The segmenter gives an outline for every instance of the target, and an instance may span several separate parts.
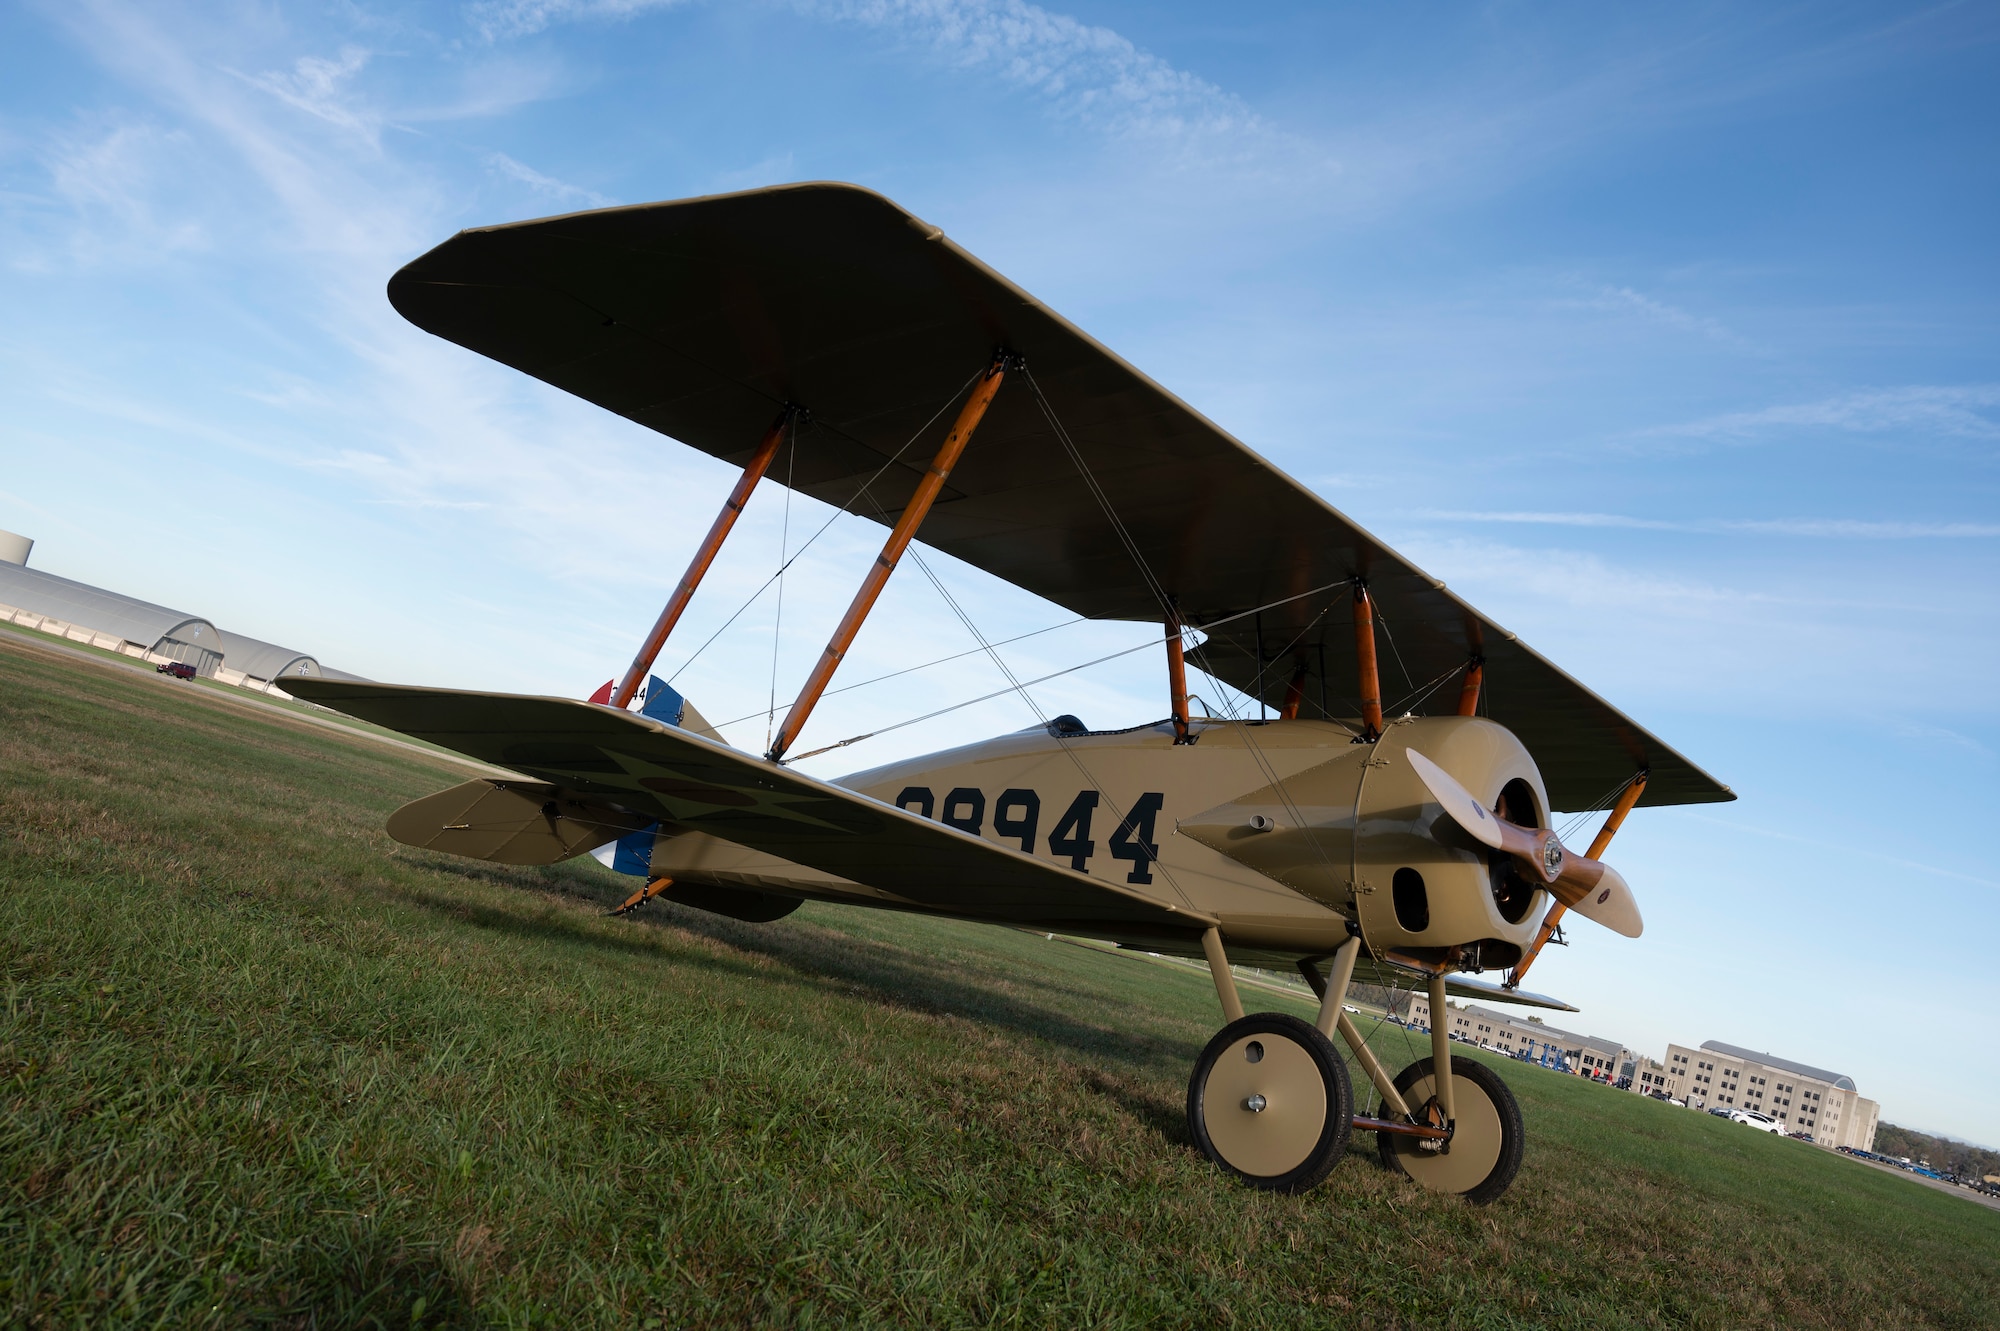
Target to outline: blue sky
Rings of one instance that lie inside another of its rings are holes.
[[[2000,932],[2000,873],[1990,849],[2000,772],[2000,434],[1998,14],[1990,7],[1216,6],[885,0],[820,3],[131,4],[0,6],[0,526],[37,537],[37,566],[188,609],[372,677],[582,695],[623,664],[734,476],[727,468],[412,330],[382,296],[390,272],[463,226],[800,179],[850,179],[884,191],[1057,307],[1733,785],[1740,803],[1635,816],[1613,856],[1639,891],[1650,928],[1636,943],[1582,926],[1536,977],[1585,1009],[1579,1024],[1646,1048],[1718,1038],[1849,1071],[1895,1122],[2000,1143],[2000,1073],[1958,1045],[2000,1001],[1986,942]],[[746,745],[760,743],[771,694],[788,699],[879,540],[879,528],[841,519],[787,577],[783,619],[767,593],[710,649],[688,659],[826,511],[764,491],[665,658],[684,690]],[[855,682],[971,645],[926,579],[907,565],[841,676]],[[972,658],[829,701],[801,747],[871,730],[996,688],[990,666]],[[1157,661],[1145,653],[1037,689],[1043,707],[1125,725],[1164,713]],[[829,774],[1027,724],[1025,705],[1006,699],[895,731],[814,765]],[[1062,623],[1062,613],[936,555],[929,564],[995,638]],[[1146,640],[1150,629],[1085,624],[1008,649],[1024,677]]]

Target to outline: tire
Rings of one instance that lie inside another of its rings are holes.
[[[1487,1204],[1502,1195],[1515,1179],[1524,1153],[1524,1127],[1518,1104],[1504,1081],[1492,1069],[1470,1059],[1454,1057],[1451,1062],[1455,1114],[1452,1137],[1441,1153],[1422,1150],[1423,1139],[1383,1132],[1376,1139],[1383,1166],[1435,1191],[1455,1193],[1476,1204]],[[1392,1083],[1421,1119],[1434,1098],[1433,1059],[1422,1058],[1405,1068]]]
[[[1262,1012],[1229,1024],[1210,1041],[1196,1062],[1189,1083],[1187,1118],[1191,1136],[1204,1155],[1242,1182],[1259,1189],[1291,1193],[1306,1191],[1321,1182],[1344,1155],[1352,1126],[1353,1096],[1346,1066],[1326,1037],[1310,1024],[1290,1015]]]

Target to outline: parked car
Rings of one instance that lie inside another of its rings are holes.
[[[1712,1115],[1725,1118],[1732,1118],[1734,1111],[1728,1107],[1724,1106],[1712,1106],[1708,1108],[1707,1112]]]
[[[1753,1127],[1766,1132],[1782,1136],[1784,1131],[1780,1124],[1768,1116],[1758,1112],[1744,1109],[1734,1109],[1729,1115],[1731,1121]]]
[[[170,662],[156,666],[156,672],[168,675],[174,678],[191,681],[195,679],[197,674],[196,669],[191,665],[181,662]]]

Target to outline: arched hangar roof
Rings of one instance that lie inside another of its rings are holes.
[[[317,676],[324,673],[320,663],[309,654],[228,631],[218,631],[222,642],[225,662],[228,667],[249,676],[268,681],[275,681],[287,676]]]
[[[1858,1089],[1850,1076],[1718,1041],[1707,1041],[1700,1046],[1703,1050],[1739,1058],[1829,1083],[1839,1089],[1854,1091]]]
[[[202,648],[222,656],[226,651],[219,631],[207,619],[77,582],[35,569],[0,562],[0,602],[152,648],[167,640]]]

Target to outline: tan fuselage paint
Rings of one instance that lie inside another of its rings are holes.
[[[1349,938],[1349,920],[1358,919],[1369,949],[1435,949],[1492,938],[1523,945],[1531,938],[1543,899],[1513,924],[1502,918],[1493,898],[1487,854],[1443,816],[1402,754],[1413,746],[1447,769],[1491,808],[1507,782],[1519,776],[1535,791],[1538,813],[1547,809],[1542,782],[1524,747],[1503,726],[1478,718],[1444,717],[1393,721],[1377,744],[1355,744],[1352,729],[1324,722],[1196,723],[1196,743],[1175,745],[1172,724],[1057,739],[1039,728],[854,774],[838,784],[1214,918],[1231,946],[1296,956],[1330,953]],[[874,889],[695,833],[658,843],[653,872],[876,905],[898,904]],[[1391,902],[1391,882],[1404,867],[1424,875],[1430,920],[1418,933],[1401,927]]]

